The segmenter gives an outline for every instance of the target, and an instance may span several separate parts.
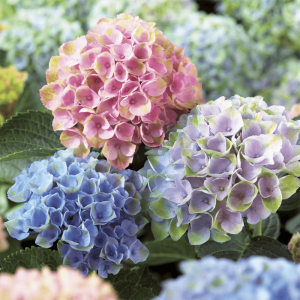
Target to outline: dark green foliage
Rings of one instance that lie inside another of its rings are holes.
[[[109,275],[107,279],[111,283],[118,294],[121,300],[149,300],[158,295],[161,289],[161,288],[157,280],[153,278],[146,265],[144,264],[139,267],[135,267],[131,269],[123,269],[116,275]]]
[[[47,157],[52,155],[57,151],[61,149],[65,149],[59,140],[59,133],[52,130],[52,120],[53,118],[51,114],[47,112],[33,111],[29,111],[25,113],[20,113],[6,121],[0,129],[0,134],[1,138],[0,143],[0,161],[9,161],[17,159],[25,159],[33,157]]]
[[[24,249],[26,250],[21,250],[8,256],[0,261],[0,272],[4,272],[14,274],[18,267],[23,267],[27,269],[35,268],[40,269],[45,265],[49,266],[51,270],[55,271],[59,265],[61,265],[63,260],[59,251],[49,250],[51,249],[46,249],[38,247],[33,247],[29,248]]]

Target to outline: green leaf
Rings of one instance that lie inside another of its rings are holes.
[[[283,200],[278,210],[279,211],[288,211],[293,210],[299,207],[300,207],[300,189],[298,189],[296,193],[289,198],[285,200]]]
[[[33,77],[31,77],[26,83],[22,94],[16,103],[15,107],[14,108],[13,115],[17,114],[15,113],[25,112],[28,110],[37,110],[44,109],[44,107],[40,99],[40,94],[39,92],[40,86],[37,82],[37,80]]]
[[[297,215],[287,221],[285,225],[285,229],[292,234],[299,232],[300,232],[300,214],[297,214]]]
[[[277,239],[280,233],[280,221],[278,215],[278,214],[274,213],[276,214],[272,214],[267,218],[263,220],[262,221],[262,235],[264,236],[268,236],[272,238]],[[255,232],[257,232],[257,225],[254,225]]]
[[[52,156],[57,150],[65,149],[59,140],[59,133],[52,130],[52,117],[50,113],[46,112],[33,111],[29,111],[25,113],[20,113],[6,121],[0,129],[0,161],[8,161],[16,159],[24,159],[37,156],[42,157]]]
[[[2,252],[0,252],[0,262],[5,258],[13,253],[22,249],[20,241],[13,238],[9,236],[8,235],[6,239],[9,245],[9,247],[6,251]]]
[[[292,255],[291,254],[287,247],[274,239],[270,237],[264,236],[257,236],[251,239],[249,243],[246,243],[246,238],[247,236],[244,230],[242,232],[236,235],[230,235],[231,240],[222,244],[213,241],[209,241],[202,245],[196,247],[198,254],[200,258],[210,255],[214,256],[218,258],[225,258],[230,259],[236,261],[242,258],[246,258],[254,255],[261,256],[266,256],[272,258],[283,257],[288,260],[293,261]]]
[[[44,265],[48,265],[51,270],[55,271],[59,265],[61,265],[63,260],[59,251],[55,251],[53,250],[36,247],[29,248],[24,249],[26,250],[21,250],[8,256],[0,261],[0,272],[5,272],[13,274],[15,273],[18,267],[23,267],[27,269],[35,268],[40,269]]]
[[[1,173],[0,179],[0,183],[3,183],[14,184],[13,178],[19,175],[23,169],[33,162],[39,159],[39,157],[32,157],[30,158],[22,159],[7,161],[0,161],[0,175]]]
[[[109,275],[107,279],[113,286],[117,292],[119,296],[120,300],[149,300],[158,295],[161,289],[158,281],[153,277],[145,264],[138,267],[135,267],[131,269],[121,269],[117,275]]]
[[[300,180],[296,177],[292,175],[287,175],[289,176],[282,177],[278,180],[280,181],[279,187],[282,193],[282,199],[287,199],[296,192],[296,191],[300,186]]]
[[[149,254],[148,258],[145,263],[151,266],[153,266],[185,260],[191,259],[195,259],[196,257],[195,251],[195,247],[189,244],[184,235],[179,241],[173,241],[170,237],[165,239],[161,241],[156,241],[156,240],[144,242],[144,244],[149,250]]]

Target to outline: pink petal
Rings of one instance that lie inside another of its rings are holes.
[[[138,126],[135,126],[135,128],[132,138],[132,142],[136,144],[140,144],[141,142],[141,137],[140,130]]]
[[[74,151],[74,155],[81,157],[84,157],[88,155],[90,151],[88,144],[86,140],[79,129],[75,127],[71,128],[64,131],[63,131],[60,137],[60,140],[62,144],[68,148],[72,149],[76,149]]]
[[[64,88],[64,84],[62,82],[61,85],[57,83],[51,83],[46,85],[41,89],[40,90],[40,94],[41,100],[44,106],[49,109],[53,111],[61,105],[61,101],[60,96],[59,94],[63,92]]]
[[[124,97],[130,94],[139,88],[139,83],[136,81],[127,81],[122,87],[122,89],[120,91],[120,96]]]
[[[119,92],[122,87],[123,83],[119,81],[114,78],[107,80],[104,85],[104,89],[105,93],[109,96],[116,96]]]
[[[172,83],[169,88],[172,93],[179,93],[184,90],[185,84],[185,77],[184,73],[180,72],[178,72],[173,74],[173,78]]]
[[[79,104],[75,97],[76,95],[74,89],[72,89],[69,85],[64,91],[61,96],[61,99],[63,106],[68,107],[72,107]]]
[[[100,43],[106,46],[112,46],[121,43],[123,39],[123,35],[120,31],[116,29],[110,24],[103,22],[97,25],[97,31],[99,35],[98,34],[98,39]]]
[[[130,105],[129,110],[131,114],[138,116],[142,116],[148,114],[151,110],[151,101],[148,100],[146,103],[136,103],[132,105]]]
[[[125,65],[129,71],[129,73],[131,73],[137,76],[141,76],[141,75],[145,74],[146,70],[146,69],[145,65],[136,58],[131,58],[131,59],[124,62]]]
[[[98,131],[98,136],[102,139],[109,139],[113,137],[114,135],[114,131],[109,125],[109,128],[107,129],[99,128]]]
[[[76,124],[76,121],[71,112],[71,111],[64,109],[58,109],[53,112],[54,119],[52,124],[55,131],[58,130],[63,130],[68,129],[72,127]]]
[[[147,95],[154,96],[154,97],[162,95],[165,91],[167,86],[166,82],[162,79],[160,77],[149,82],[146,82],[142,87],[143,93],[144,91]]]
[[[133,134],[135,129],[135,126],[127,123],[121,123],[117,125],[114,130],[115,132],[116,137],[121,140],[126,141],[131,141],[132,139]]]
[[[129,41],[129,43],[119,44],[121,45],[116,45],[110,49],[111,54],[113,55],[115,59],[120,60],[122,61],[127,60],[133,55],[132,47],[130,43]]]
[[[98,93],[99,89],[104,86],[104,84],[102,80],[99,76],[95,74],[92,74],[88,76],[86,80],[86,83],[88,87],[97,93]]]
[[[98,106],[98,105],[100,102],[100,97],[91,89],[86,86],[81,86],[83,87],[79,87],[76,92],[76,97],[79,102],[84,106],[92,108]]]
[[[95,61],[94,64],[94,68],[96,72],[100,75],[104,75],[107,78],[111,78],[113,75],[115,68],[115,62],[113,56],[108,52],[103,52],[97,56]]]
[[[155,79],[156,75],[154,73],[150,72],[151,73],[147,73],[143,75],[140,77],[139,78],[140,81],[149,81]]]
[[[75,87],[77,87],[81,86],[84,80],[84,76],[81,74],[73,74],[71,75],[67,78],[66,83]]]
[[[140,26],[138,27],[136,27],[131,36],[135,43],[141,43],[148,42],[150,38],[150,34],[148,30]]]
[[[127,70],[124,65],[119,62],[116,64],[116,68],[114,73],[115,75],[115,77],[118,81],[123,82],[127,81],[128,77],[128,73]]]
[[[161,111],[161,109],[153,104],[152,105],[151,111],[147,114],[143,116],[142,117],[142,121],[146,123],[156,123],[158,117]]]
[[[159,57],[152,56],[147,62],[147,65],[152,69],[161,74],[165,73],[167,72],[167,68],[166,68],[164,63],[165,63],[164,59]]]
[[[80,123],[84,123],[84,121],[92,114],[89,112],[82,112],[83,107],[80,105],[78,106],[73,106],[71,110],[74,117],[76,121]]]
[[[81,54],[79,60],[79,64],[80,68],[86,69],[91,67],[93,64],[98,54],[100,54],[102,49],[100,48],[93,48]]]
[[[145,43],[141,43],[134,46],[133,51],[134,54],[136,58],[143,61],[148,59],[151,55],[152,52],[150,47],[146,44]]]

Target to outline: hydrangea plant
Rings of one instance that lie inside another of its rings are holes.
[[[51,272],[48,266],[44,266],[41,271],[35,269],[29,270],[19,268],[14,275],[3,273],[0,276],[0,298],[3,300],[16,300],[20,299],[27,300],[49,299],[66,300],[82,299],[99,300],[117,300],[118,298],[112,286],[97,276],[93,275],[83,278],[79,272],[66,267],[60,266],[56,272]]]
[[[252,98],[244,98],[237,95],[227,100],[223,97],[205,104],[199,105],[188,114],[182,116],[162,147],[148,151],[148,160],[140,173],[149,178],[149,190],[148,197],[143,197],[144,205],[148,207],[152,222],[152,230],[155,238],[159,240],[163,239],[170,235],[173,240],[177,240],[186,232],[191,245],[201,245],[211,238],[219,243],[230,239],[227,233],[236,234],[240,232],[244,225],[243,217],[250,224],[261,224],[261,220],[276,212],[283,201],[291,196],[300,185],[300,180],[295,176],[300,176],[300,147],[297,143],[300,129],[299,122],[291,121],[288,114],[283,106],[268,106],[260,96]]]
[[[136,18],[124,13],[113,19],[100,19],[96,29],[90,30],[87,35],[66,43],[59,48],[60,56],[52,56],[47,73],[47,84],[40,90],[41,100],[44,105],[54,113],[53,130],[62,130],[61,141],[66,147],[74,149],[77,156],[85,157],[89,152],[91,147],[98,148],[103,148],[103,153],[113,167],[124,169],[132,162],[133,156],[141,142],[150,147],[156,147],[162,145],[167,127],[175,124],[179,116],[203,101],[202,96],[201,85],[198,81],[196,68],[189,58],[184,55],[184,49],[174,45],[155,27],[155,23],[148,23],[137,17]]]
[[[136,172],[129,170],[118,170],[113,168],[105,161],[96,159],[99,153],[90,153],[86,158],[78,158],[73,155],[73,150],[60,150],[53,156],[43,160],[34,162],[27,167],[15,178],[16,182],[8,191],[8,198],[17,203],[25,202],[23,206],[8,215],[8,220],[5,225],[10,235],[21,241],[31,234],[37,233],[35,243],[44,248],[51,248],[54,242],[60,240],[63,244],[60,249],[64,258],[63,264],[72,268],[81,270],[83,275],[87,275],[89,270],[98,271],[99,276],[106,278],[109,273],[117,274],[122,267],[121,262],[129,258],[135,263],[143,261],[147,258],[149,251],[137,238],[136,233],[148,222],[140,213],[140,194],[145,187],[145,179]]]
[[[11,66],[7,68],[0,68],[0,115],[4,116],[2,122],[0,119],[0,124],[12,114],[13,109],[15,104],[19,97],[22,93],[24,88],[24,84],[27,79],[27,72],[18,72],[14,66]]]
[[[207,101],[215,99],[223,95],[229,97],[236,93],[241,95],[254,94],[257,90],[259,86],[259,79],[263,70],[264,61],[258,50],[247,34],[242,26],[236,23],[234,19],[224,16],[209,14],[202,12],[194,12],[189,14],[189,20],[183,25],[179,24],[173,29],[166,33],[175,43],[183,47],[188,55],[196,65],[203,84],[203,96]]]
[[[40,79],[44,77],[44,73],[48,66],[49,59],[53,54],[57,52],[57,47],[61,44],[81,34],[81,29],[78,21],[69,22],[63,18],[64,11],[61,7],[55,8],[38,7],[30,9],[17,9],[15,14],[3,20],[2,24],[6,26],[6,30],[2,31],[0,37],[0,49],[7,51],[5,63],[14,64],[18,70],[25,70],[31,74],[38,75],[41,83],[45,81]]]
[[[220,299],[229,300],[238,300],[242,299],[249,300],[255,299],[268,300],[295,300],[299,298],[300,288],[299,289],[300,271],[300,266],[293,263],[282,258],[272,259],[266,257],[252,256],[251,258],[239,260],[237,263],[227,259],[217,259],[213,257],[207,257],[201,260],[193,261],[184,261],[179,265],[183,275],[176,279],[170,280],[165,282],[161,294],[152,300],[171,300],[175,299],[182,300],[190,300],[194,299],[201,300],[215,300]]]
[[[219,11],[234,17],[241,21],[249,33],[252,38],[262,40],[267,44],[275,44],[294,49],[299,51],[300,47],[299,41],[300,37],[300,29],[299,25],[300,21],[300,0],[252,0],[254,1],[240,0],[233,1],[227,0],[221,0],[219,6]]]

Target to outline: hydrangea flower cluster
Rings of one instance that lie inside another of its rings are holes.
[[[9,247],[9,245],[6,239],[7,235],[5,231],[4,230],[5,227],[3,223],[3,219],[1,215],[0,216],[0,252],[2,252],[6,251]]]
[[[209,14],[202,12],[194,12],[189,14],[187,22],[183,25],[179,24],[172,29],[172,32],[166,32],[167,36],[175,43],[183,47],[186,53],[196,65],[199,75],[202,79],[203,89],[203,96],[207,101],[215,99],[223,95],[228,98],[235,93],[242,95],[255,94],[259,86],[258,78],[261,78],[265,61],[258,50],[256,45],[251,40],[242,26],[236,23],[235,20],[225,16]]]
[[[12,113],[15,103],[23,91],[25,82],[27,79],[27,72],[18,72],[14,66],[11,66],[7,68],[0,68],[0,117],[2,114],[3,121],[9,117]],[[0,124],[2,123],[0,120]]]
[[[288,248],[291,252],[293,254],[293,258],[295,262],[295,263],[299,264],[300,262],[300,233],[298,232],[296,233],[294,233],[289,243],[288,244]]]
[[[118,298],[116,293],[110,283],[104,281],[99,276],[91,275],[85,278],[78,271],[72,270],[66,267],[60,266],[56,272],[51,272],[48,266],[43,266],[41,272],[35,269],[26,270],[20,267],[14,275],[3,273],[0,276],[0,298],[3,300],[17,300],[21,299],[26,300],[38,300],[42,299],[49,300],[74,300],[78,299],[87,300],[117,300]]]
[[[163,147],[148,151],[148,160],[140,173],[149,178],[149,197],[143,200],[149,205],[149,211],[152,218],[152,230],[156,239],[162,239],[170,235],[174,240],[178,240],[186,231],[191,245],[197,245],[204,244],[210,237],[219,243],[230,239],[226,233],[237,234],[242,230],[244,224],[243,217],[247,218],[248,223],[256,224],[262,219],[266,218],[280,207],[282,200],[289,198],[297,189],[300,185],[300,180],[294,176],[300,176],[300,146],[296,144],[298,139],[300,127],[299,121],[291,122],[288,114],[282,106],[268,106],[260,96],[252,98],[244,98],[237,95],[227,100],[223,97],[198,106],[192,110],[190,114],[182,116],[176,126],[177,131],[170,133],[169,140],[164,143]],[[281,171],[290,174],[283,177],[277,176]]]
[[[28,73],[36,75],[42,85],[44,82],[44,73],[48,66],[50,56],[57,51],[57,47],[63,43],[74,38],[82,33],[79,23],[75,20],[68,22],[64,17],[64,9],[61,7],[52,8],[48,7],[35,7],[29,9],[19,8],[15,10],[15,14],[10,15],[1,21],[7,30],[1,32],[0,39],[0,49],[6,51],[5,63],[15,65],[18,70],[22,70],[26,69]]]
[[[299,85],[300,87],[300,63],[299,59],[295,58],[285,59],[281,64],[278,64],[269,70],[269,78],[273,78],[271,74],[276,74],[276,80],[274,80],[274,84],[267,86],[264,94],[268,93],[271,99],[273,104],[285,106],[288,111],[294,104],[299,106],[300,92]]]
[[[300,36],[300,0],[269,0],[237,1],[223,0],[219,2],[219,11],[226,14],[234,17],[240,21],[245,27],[252,38],[262,40],[267,44],[276,44],[285,47],[289,47],[297,51],[300,51],[300,46],[299,42]]]
[[[20,241],[33,233],[38,233],[35,243],[44,248],[50,248],[56,240],[64,242],[60,249],[64,257],[63,264],[75,269],[79,269],[86,276],[90,268],[94,271],[98,270],[98,274],[105,279],[109,273],[117,274],[122,267],[121,262],[129,258],[135,263],[143,261],[147,258],[149,251],[137,238],[136,233],[148,222],[140,213],[140,194],[145,187],[145,179],[136,172],[129,170],[118,170],[113,168],[105,161],[95,159],[100,154],[92,153],[85,158],[79,158],[72,155],[73,150],[60,150],[53,156],[43,160],[32,163],[15,178],[16,182],[8,191],[8,198],[15,202],[26,202],[21,208],[14,211],[8,215],[8,220],[5,225],[10,235]]]
[[[165,282],[161,294],[152,300],[171,300],[175,299],[182,300],[217,300],[221,298],[223,300],[238,300],[242,299],[249,300],[257,299],[264,300],[295,300],[299,299],[300,287],[300,266],[293,263],[282,258],[272,259],[265,257],[254,256],[236,262],[226,259],[217,259],[213,257],[207,257],[201,260],[185,261],[180,264],[180,268],[183,274],[180,278],[170,280]]]
[[[87,35],[66,43],[59,48],[60,56],[52,56],[47,73],[47,85],[40,90],[41,100],[44,105],[54,113],[53,130],[62,130],[61,141],[66,147],[75,149],[75,155],[83,157],[89,153],[91,147],[98,148],[103,148],[103,154],[113,167],[124,169],[131,163],[138,146],[142,142],[150,147],[156,147],[162,145],[165,135],[166,126],[174,125],[179,116],[203,101],[201,94],[201,85],[198,81],[196,67],[184,54],[184,49],[174,45],[155,27],[155,23],[148,23],[137,17],[135,18],[127,14],[121,14],[115,19],[100,19],[96,29],[89,30]]]

